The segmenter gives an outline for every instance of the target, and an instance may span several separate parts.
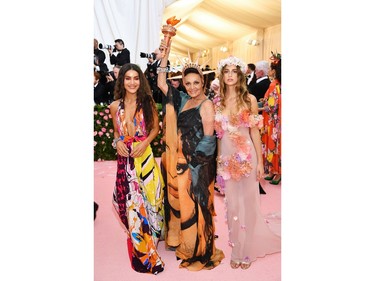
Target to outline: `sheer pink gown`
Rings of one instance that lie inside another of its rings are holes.
[[[252,262],[260,257],[281,251],[280,220],[279,216],[270,216],[268,220],[263,216],[260,207],[260,197],[258,181],[256,179],[257,155],[249,131],[249,127],[258,126],[259,129],[262,125],[262,117],[259,115],[250,115],[248,110],[244,110],[236,114],[234,114],[229,117],[216,111],[215,120],[215,129],[219,140],[219,148],[217,174],[217,182],[221,190],[225,195],[225,199],[227,211],[227,221],[229,233],[229,244],[232,248],[231,260],[238,262]]]

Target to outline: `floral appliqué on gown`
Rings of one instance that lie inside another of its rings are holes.
[[[217,160],[217,177],[216,179],[218,187],[221,193],[224,193],[225,186],[224,181],[229,179],[240,180],[243,176],[248,177],[253,168],[251,162],[252,156],[250,142],[248,135],[248,133],[243,134],[239,129],[240,127],[245,128],[250,128],[256,126],[260,129],[263,125],[263,117],[260,115],[256,115],[250,114],[249,110],[243,110],[240,112],[229,116],[225,115],[218,111],[215,116],[215,130],[218,138],[221,139],[226,131],[232,144],[236,149],[232,154],[228,155],[219,154]]]
[[[229,239],[228,243],[232,250],[230,259],[235,262],[243,262],[250,263],[265,255],[280,252],[281,248],[281,239],[279,232],[280,225],[277,220],[275,225],[271,220],[266,221],[260,209],[260,204],[259,183],[257,180],[257,162],[258,158],[256,152],[250,133],[250,128],[262,128],[263,116],[251,114],[249,110],[244,108],[235,114],[227,115],[222,113],[220,106],[220,102],[214,99],[215,109],[215,130],[219,140],[217,162],[217,178],[216,183],[221,193],[225,194],[226,218],[228,226]]]

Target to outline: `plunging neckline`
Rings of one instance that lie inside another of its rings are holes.
[[[141,109],[138,111],[136,110],[133,118],[128,120],[124,119],[126,118],[120,120],[121,124],[120,125],[122,129],[121,131],[122,131],[123,136],[132,138],[137,137],[142,137],[146,136],[145,131],[143,119],[143,110]],[[125,112],[126,112],[124,99],[123,101],[123,98],[120,102],[119,109],[119,115],[121,119],[121,109],[122,111],[123,109],[123,115],[125,118]],[[129,134],[131,130],[132,134]]]

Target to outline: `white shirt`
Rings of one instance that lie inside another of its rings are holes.
[[[248,86],[252,80],[254,75],[254,71],[252,72],[251,73],[248,77],[247,84]]]
[[[262,77],[257,79],[256,82],[257,83],[262,82],[260,81],[264,80],[268,78],[268,76],[264,76]]]

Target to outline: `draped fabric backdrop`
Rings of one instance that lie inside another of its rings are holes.
[[[94,37],[102,44],[114,45],[114,39],[123,39],[126,48],[130,50],[130,58],[131,62],[139,65],[145,71],[147,63],[147,58],[140,58],[140,52],[150,53],[159,47],[161,36],[162,17],[164,8],[176,0],[94,0]],[[106,63],[111,71],[113,67],[109,61],[108,50],[103,50],[106,54]]]
[[[140,58],[140,52],[150,53],[159,47],[162,36],[161,29],[162,25],[165,24],[165,18],[174,15],[191,24],[196,24],[194,16],[188,14],[205,1],[201,0],[190,0],[186,1],[166,0],[94,0],[94,38],[98,39],[99,43],[114,45],[114,39],[124,39],[125,47],[129,49],[131,62],[139,65],[145,71],[147,63],[147,58]],[[245,36],[241,36],[231,41],[227,40],[226,44],[228,51],[224,53],[219,49],[224,44],[220,44],[211,48],[205,47],[210,53],[209,57],[204,57],[199,60],[200,65],[208,64],[215,68],[220,60],[230,55],[237,56],[247,63],[251,62],[255,63],[260,60],[268,60],[272,51],[277,51],[282,53],[281,44],[281,23],[267,28],[255,28],[248,26],[249,32]],[[188,43],[201,43],[207,42],[207,38],[216,38],[221,31],[216,29],[217,34],[206,32],[203,39],[199,36],[192,41]],[[250,15],[257,12],[263,13],[264,4],[260,3],[257,5],[253,6],[244,12]],[[180,26],[178,32],[182,41],[191,39],[186,35],[190,29],[185,30]],[[224,20],[228,21],[227,15],[220,13],[226,12],[219,9],[215,10],[219,21]],[[252,46],[246,43],[249,37],[260,40],[261,44],[258,46]],[[182,45],[175,40],[175,44],[180,47],[183,52],[182,56],[186,56],[189,48],[188,46]],[[171,64],[181,64],[172,50],[170,58]],[[113,66],[109,62],[108,50],[103,50],[106,54],[106,61],[107,65],[111,70]],[[195,52],[190,54],[194,61],[197,57],[199,52]],[[270,19],[278,16],[277,12],[270,13]],[[233,4],[233,8],[239,14],[238,4]],[[236,32],[236,26],[233,26],[233,32]],[[216,0],[222,5],[223,1]],[[197,13],[203,13],[199,9]],[[207,1],[207,3],[216,3]]]

